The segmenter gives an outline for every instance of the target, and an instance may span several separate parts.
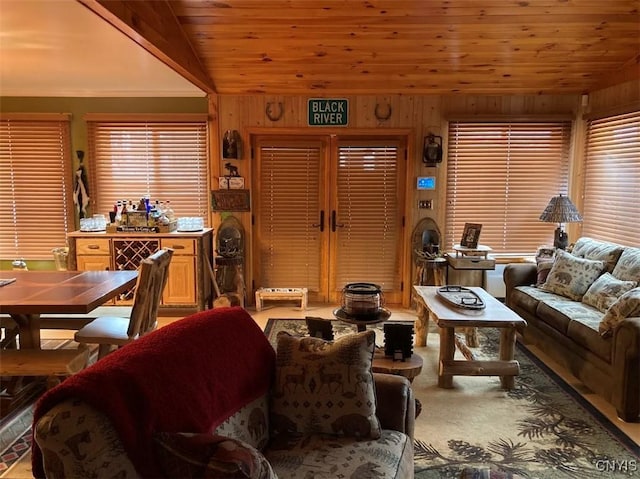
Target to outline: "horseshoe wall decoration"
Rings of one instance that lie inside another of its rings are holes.
[[[282,101],[277,103],[277,111],[274,111],[273,102],[267,102],[266,109],[265,111],[268,118],[272,121],[276,121],[280,120],[284,112],[283,105]]]
[[[377,103],[375,107],[374,113],[377,119],[381,121],[383,121],[388,120],[391,116],[392,112],[392,108],[390,104],[386,103],[386,108],[383,109],[379,103]]]

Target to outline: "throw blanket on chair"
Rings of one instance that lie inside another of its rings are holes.
[[[224,307],[200,312],[159,329],[110,354],[90,367],[67,379],[43,395],[37,403],[34,413],[34,426],[44,413],[60,402],[70,398],[78,398],[105,414],[113,423],[133,464],[141,477],[159,477],[160,473],[153,459],[152,436],[155,432],[209,432],[247,403],[266,393],[271,385],[275,361],[275,353],[263,332],[246,311],[239,307]],[[32,447],[32,461],[34,478],[45,478],[41,452],[34,440]]]

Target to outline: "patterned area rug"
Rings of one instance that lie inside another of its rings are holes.
[[[437,359],[439,344],[437,329],[432,324],[426,347],[413,349],[424,359],[423,370],[412,384],[416,397],[422,402],[422,411],[416,422],[415,445],[415,471],[417,479],[473,477],[519,477],[545,479],[567,479],[640,477],[640,448],[562,380],[521,345],[517,345],[516,354],[521,370],[513,390],[502,390],[498,377],[454,377],[454,389],[437,388]],[[264,331],[275,347],[277,333],[284,330],[296,335],[308,335],[305,321],[300,319],[270,319]],[[480,357],[497,357],[499,332],[491,328],[479,330],[480,347],[473,351]],[[332,321],[335,336],[354,332],[354,326],[337,321]],[[385,343],[381,324],[374,326],[379,347]],[[491,476],[480,474],[492,471]]]
[[[31,428],[33,413],[33,404],[13,414],[0,427],[0,436],[2,439],[2,446],[0,449],[0,478],[7,478],[11,477],[9,471],[22,457],[30,451],[32,438]]]

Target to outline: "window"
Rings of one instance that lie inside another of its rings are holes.
[[[0,257],[7,260],[21,258],[35,260],[52,259],[52,248],[64,246],[69,226],[73,224],[72,214],[71,173],[70,117],[66,114],[1,114],[0,119]]]
[[[449,128],[447,171],[447,192],[445,244],[448,249],[460,242],[465,223],[482,223],[480,243],[491,247],[495,253],[514,254],[525,254],[533,252],[542,244],[553,244],[553,233],[557,225],[541,222],[538,218],[552,196],[567,193],[571,122],[567,121],[555,122],[451,122]]]
[[[147,115],[143,116],[127,115],[86,115],[88,121],[91,207],[94,213],[107,214],[118,200],[137,202],[147,194],[151,200],[169,201],[177,216],[188,216],[203,217],[208,224],[208,204],[209,198],[207,148],[207,126],[206,115]]]
[[[626,245],[638,246],[640,239],[640,223],[637,219],[640,215],[640,111],[606,118],[590,120],[588,125],[584,180],[583,235],[606,241],[610,241]]]

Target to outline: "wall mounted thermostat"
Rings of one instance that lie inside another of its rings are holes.
[[[435,177],[431,176],[429,177],[418,177],[417,180],[417,189],[420,190],[435,190],[436,182]]]

